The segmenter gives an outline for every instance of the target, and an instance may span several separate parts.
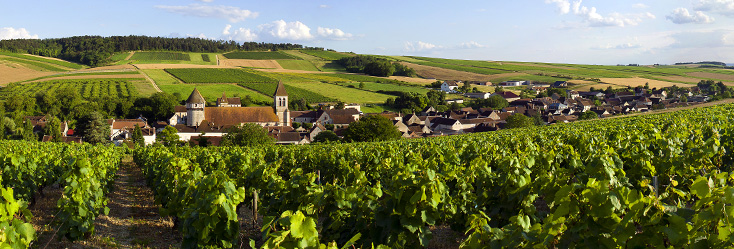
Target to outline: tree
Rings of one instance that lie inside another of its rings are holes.
[[[345,103],[341,101],[337,102],[337,103],[335,107],[335,109],[342,110],[345,108]]]
[[[44,127],[44,134],[50,136],[51,138],[50,142],[62,142],[63,140],[62,141],[61,123],[59,119],[57,117],[51,116],[48,122],[47,123],[46,127]]]
[[[240,126],[234,126],[227,130],[227,134],[223,136],[222,141],[222,146],[252,146],[271,145],[275,143],[275,139],[269,136],[267,130],[261,126],[257,124],[251,123],[246,123]]]
[[[360,88],[358,89],[364,89],[365,87],[365,86],[364,82],[360,82],[358,87]]]
[[[534,122],[532,118],[526,116],[526,115],[518,113],[515,113],[507,118],[506,122],[507,122],[505,128],[509,129],[518,128],[529,127],[534,126]]]
[[[95,111],[87,114],[78,120],[77,129],[75,130],[86,142],[94,144],[106,143],[110,141],[110,133],[111,131],[109,126],[107,123],[99,113]]]
[[[579,120],[587,120],[594,119],[598,118],[598,114],[592,111],[586,111],[582,113],[581,113],[579,117]]]
[[[133,131],[131,140],[132,138],[133,144],[137,147],[144,147],[145,145],[144,137],[143,136],[142,129],[136,124]]]
[[[503,92],[505,91],[503,87],[501,86],[497,86],[494,88],[494,92],[497,93]]]
[[[395,140],[400,139],[401,134],[389,119],[379,115],[371,115],[360,119],[360,120],[349,125],[344,134],[344,141],[351,142],[373,142]]]
[[[375,76],[385,77],[390,76],[392,76],[395,70],[393,66],[389,61],[385,60],[378,60],[366,64],[364,68],[364,73]]]
[[[338,136],[333,131],[327,130],[321,132],[315,136],[314,135],[313,142],[315,143],[334,142],[339,142],[340,140]]]
[[[300,125],[304,128],[304,129],[309,130],[313,127],[313,124],[311,123],[305,122]]]
[[[177,130],[172,126],[166,126],[163,131],[157,134],[156,138],[156,142],[158,142],[164,145],[165,146],[174,146],[179,144],[179,140],[180,138],[178,134],[177,135]]]
[[[679,98],[679,102],[684,103],[688,102],[687,96],[683,95]]]
[[[476,109],[482,108],[486,108],[488,107],[493,109],[494,110],[499,110],[509,106],[509,102],[504,98],[501,96],[497,95],[493,95],[486,99],[476,99],[471,102],[470,105]]]
[[[557,94],[561,97],[566,97],[567,95],[566,90],[561,88],[548,88],[547,90],[547,94],[548,96],[552,96],[554,92],[555,93]]]
[[[333,131],[335,129],[335,125],[333,124],[325,124],[324,127],[328,130]]]
[[[301,123],[297,122],[292,122],[292,127],[295,129],[297,129],[301,127]]]
[[[445,102],[446,93],[442,91],[430,90],[426,94],[429,101],[429,105],[434,106],[443,105]]]
[[[201,133],[196,139],[192,139],[195,140],[196,144],[193,145],[197,145],[201,147],[207,147],[212,144],[211,143],[209,140],[209,138],[205,136],[207,134],[205,133]]]

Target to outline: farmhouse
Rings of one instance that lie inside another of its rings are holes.
[[[444,81],[441,85],[441,91],[448,92],[446,93],[451,93],[456,92],[456,90],[459,86],[458,84],[462,82],[450,81]]]

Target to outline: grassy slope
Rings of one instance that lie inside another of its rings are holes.
[[[63,69],[81,69],[86,68],[86,66],[66,61],[50,58],[21,54],[5,52],[0,52],[0,55],[2,55],[16,58],[29,61],[38,62],[45,64],[49,64],[53,66],[60,67]]]
[[[304,53],[302,51],[294,50],[287,51],[283,51],[283,52],[293,56],[298,57],[302,59],[312,63],[319,71],[328,72],[346,72],[345,68],[333,61],[328,60]]]
[[[170,94],[180,93],[180,100],[185,100],[191,93],[195,87],[198,89],[207,100],[213,102],[225,92],[227,96],[234,97],[236,94],[243,98],[244,96],[249,95],[253,100],[266,101],[271,101],[270,97],[261,94],[234,84],[186,84],[182,83],[172,76],[161,69],[152,69],[148,70],[143,70],[149,77],[153,79],[161,90]]]
[[[216,65],[216,55],[220,55],[217,53],[189,53],[181,52],[189,55],[190,59],[191,60],[134,60],[135,55],[129,60],[124,60],[128,57],[129,53],[121,53],[113,55],[110,59],[112,60],[114,65],[135,64],[181,64],[204,65]],[[208,54],[211,61],[207,62],[203,61],[201,54]]]
[[[295,70],[312,71],[319,71],[319,69],[310,62],[305,60],[277,60],[278,64],[279,64],[285,69]]]

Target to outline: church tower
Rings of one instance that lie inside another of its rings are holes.
[[[280,81],[274,94],[274,104],[275,112],[278,117],[278,126],[291,126],[290,117],[290,112],[288,108],[288,95],[282,82]]]
[[[199,126],[201,122],[205,119],[204,109],[206,102],[200,92],[195,88],[189,97],[186,102],[187,115],[187,119],[186,126]]]

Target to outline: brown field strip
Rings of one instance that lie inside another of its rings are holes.
[[[401,64],[415,69],[416,73],[422,77],[429,78],[433,78],[441,80],[457,80],[480,81],[490,81],[495,79],[509,77],[527,75],[523,73],[510,73],[489,75],[467,72],[460,71],[429,66],[420,65],[407,62],[400,62]]]
[[[42,79],[29,82],[27,83],[40,82],[55,80],[62,80],[85,79],[116,79],[121,78],[119,79],[140,78],[144,78],[144,76],[140,74],[120,74],[116,75],[88,75],[68,76],[64,76],[49,78]]]
[[[196,68],[239,68],[237,67],[229,66],[207,65],[182,64],[135,64],[136,67],[140,69],[175,69]]]
[[[734,75],[716,73],[702,72],[693,72],[691,73],[687,73],[687,75],[703,78],[716,79],[724,81],[734,81]]]
[[[55,74],[54,72],[46,72],[34,70],[26,67],[21,66],[17,64],[8,64],[0,63],[0,75],[3,75],[0,78],[0,85],[4,86],[9,83],[22,81],[37,78]]]
[[[220,65],[224,66],[235,67],[244,67],[263,68],[280,69],[284,68],[275,60],[258,60],[236,59],[220,59]]]
[[[680,83],[676,83],[664,81],[648,79],[644,78],[600,78],[601,82],[615,85],[624,86],[636,87],[637,86],[643,86],[648,82],[650,88],[658,88],[669,87],[675,85],[680,85]]]

